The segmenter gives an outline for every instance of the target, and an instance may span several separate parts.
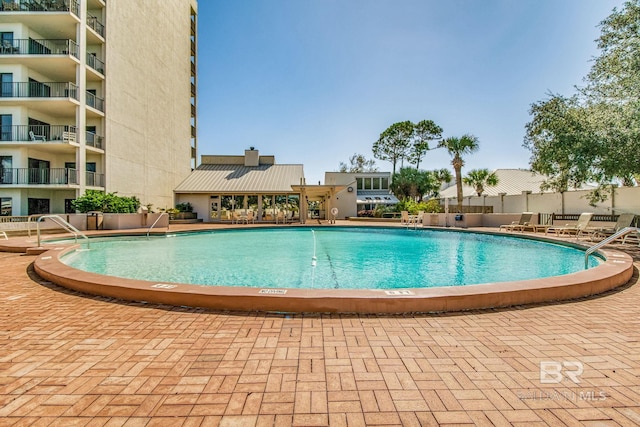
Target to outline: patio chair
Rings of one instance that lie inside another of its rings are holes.
[[[409,215],[408,211],[401,211],[401,224],[407,224],[410,222]]]
[[[35,135],[33,131],[29,131],[29,136],[30,140],[34,142],[37,141],[41,141],[46,142],[46,136],[42,135]]]
[[[254,223],[255,223],[254,215],[253,211],[249,211],[247,212],[242,214],[240,218],[244,223],[248,224],[249,222]]]
[[[636,215],[632,213],[624,213],[619,216],[615,225],[611,228],[596,228],[591,230],[590,235],[590,240],[599,237],[603,238],[603,239],[612,235],[624,228],[631,226]]]
[[[577,238],[584,234],[588,233],[587,229],[591,220],[593,216],[593,213],[582,213],[577,221],[576,225],[572,226],[568,225],[562,226],[554,226],[550,227],[545,231],[545,235],[550,232],[555,232],[557,237],[558,236],[566,234],[572,235],[575,234]]]
[[[514,221],[509,224],[499,225],[499,231],[504,228],[508,231],[513,231],[517,230],[524,231],[524,226],[529,226],[533,213],[531,212],[523,212],[519,220],[518,221]]]

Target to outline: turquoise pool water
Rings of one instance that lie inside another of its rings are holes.
[[[61,261],[72,267],[105,275],[161,282],[175,282],[205,285],[288,288],[375,289],[455,286],[532,279],[573,273],[584,269],[584,252],[567,246],[505,236],[433,230],[412,230],[393,228],[352,228],[329,227],[315,229],[303,228],[226,230],[188,234],[179,234],[172,237],[139,237],[92,239],[89,251],[77,251],[65,255]],[[590,268],[602,261],[590,256]]]

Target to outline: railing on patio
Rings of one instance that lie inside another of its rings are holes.
[[[38,142],[76,142],[76,127],[67,125],[14,125],[12,126],[0,126],[0,141],[25,142],[23,141]]]
[[[86,183],[87,186],[98,187],[104,187],[105,185],[105,179],[104,174],[99,174],[95,172],[86,171],[85,175]]]
[[[103,24],[99,21],[97,17],[93,16],[94,15],[87,14],[87,25],[91,28],[98,34],[102,37],[104,37],[104,30],[105,28]]]
[[[104,149],[104,139],[103,137],[92,132],[87,131],[86,134],[86,145],[89,146],[100,149]]]
[[[69,11],[79,16],[79,0],[3,0],[0,9],[1,12],[53,12]]]
[[[96,55],[88,52],[87,57],[87,65],[100,73],[104,75],[105,71],[105,66],[104,62],[99,59],[98,59]]]
[[[77,86],[70,82],[17,82],[13,83],[2,83],[0,89],[0,98],[72,98],[78,100]]]
[[[103,99],[88,91],[86,93],[86,105],[102,112],[104,112],[104,99]]]
[[[78,179],[77,170],[69,168],[8,168],[4,169],[0,169],[0,185],[6,185],[10,184],[15,185],[78,185]]]
[[[72,40],[64,39],[15,39],[11,40],[3,40],[0,46],[0,55],[66,55],[70,54],[79,59],[79,49],[77,43]]]

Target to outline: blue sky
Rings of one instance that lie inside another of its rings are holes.
[[[371,148],[381,132],[396,121],[432,119],[444,129],[443,137],[473,134],[479,138],[481,150],[467,157],[463,173],[473,168],[528,168],[530,154],[522,145],[530,104],[546,98],[549,92],[570,95],[589,70],[592,58],[598,54],[594,40],[599,36],[598,24],[615,8],[622,8],[623,0],[200,0],[198,6],[198,154],[240,154],[252,145],[262,153],[275,155],[277,163],[303,163],[308,184],[324,181],[324,171],[334,171],[356,151],[372,159]],[[449,155],[441,149],[428,152],[420,166],[424,169],[451,168]],[[391,171],[391,163],[376,161],[380,170]]]

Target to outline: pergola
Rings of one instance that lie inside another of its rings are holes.
[[[293,191],[300,193],[300,219],[301,223],[305,224],[308,214],[308,201],[318,201],[323,202],[327,219],[331,220],[335,219],[335,215],[329,216],[331,211],[334,198],[337,193],[343,191],[348,186],[344,185],[303,185],[292,185],[291,187]]]

